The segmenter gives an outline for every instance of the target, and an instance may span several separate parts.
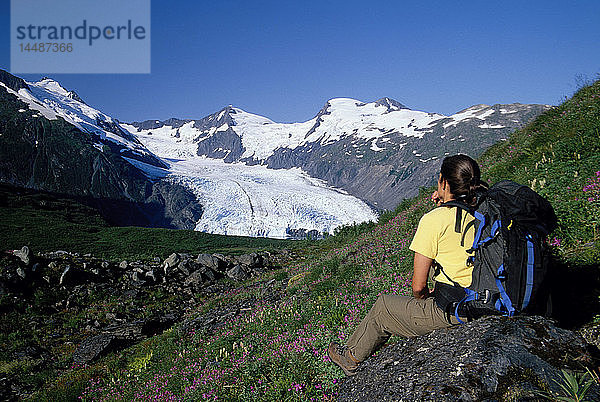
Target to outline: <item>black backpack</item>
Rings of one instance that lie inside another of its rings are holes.
[[[442,206],[457,206],[457,221],[455,230],[460,233],[460,225],[463,209],[476,218],[472,221],[476,231],[467,264],[473,266],[472,283],[468,288],[463,288],[449,278],[454,286],[438,282],[434,293],[436,304],[450,314],[454,314],[461,324],[460,316],[474,318],[491,314],[501,314],[512,316],[519,313],[540,314],[546,313],[549,290],[548,277],[549,255],[545,240],[546,236],[556,228],[557,219],[552,207],[548,201],[528,187],[511,181],[501,181],[479,196],[476,209],[458,201],[449,201]],[[442,267],[437,265],[438,272],[445,274]]]

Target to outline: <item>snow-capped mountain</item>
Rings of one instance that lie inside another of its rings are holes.
[[[369,103],[347,98],[332,99],[310,120],[298,123],[277,123],[267,118],[230,106],[199,120],[177,120],[135,122],[122,125],[160,156],[174,152],[182,158],[198,155],[221,160],[227,163],[239,162],[249,165],[263,165],[275,169],[300,168],[311,176],[322,179],[332,186],[343,189],[378,209],[392,209],[404,198],[414,195],[420,186],[428,185],[435,179],[441,160],[446,155],[462,152],[475,156],[536,116],[550,106],[513,104],[505,105],[476,105],[450,116],[413,110],[390,98],[384,98]],[[152,143],[161,143],[160,148],[153,148]]]
[[[136,225],[181,228],[194,228],[203,210],[189,189],[176,184],[149,179],[144,171],[138,169],[131,163],[140,163],[157,168],[169,166],[144,147],[136,138],[121,128],[116,120],[87,105],[73,92],[66,90],[55,81],[48,79],[29,83],[0,69],[0,183],[70,196],[80,202],[96,207],[110,222],[120,225]]]
[[[367,103],[349,98],[330,99],[312,119],[297,123],[282,123],[230,106],[199,120],[173,119],[124,124],[88,105],[74,92],[49,79],[29,83],[0,70],[0,182],[31,188],[81,196],[102,210],[114,223],[189,228],[213,233],[273,237],[299,237],[333,231],[337,226],[376,219],[375,209],[389,209],[435,179],[443,155],[464,152],[475,156],[548,107],[543,105],[476,105],[450,116],[413,110],[390,98]]]
[[[0,107],[23,124],[3,133],[0,121],[0,142],[3,163],[0,167],[0,182],[69,194],[92,196],[115,223],[132,224],[131,220],[119,221],[131,213],[130,202],[136,211],[147,217],[143,224],[188,228],[221,234],[294,238],[321,236],[323,232],[331,233],[340,225],[376,219],[376,214],[362,201],[311,177],[297,168],[274,170],[265,167],[230,164],[196,155],[195,149],[188,147],[197,138],[192,138],[188,125],[173,121],[177,131],[166,136],[134,135],[123,129],[119,122],[84,103],[77,94],[62,87],[58,82],[46,78],[38,82],[26,82],[0,70]],[[16,168],[21,160],[29,164],[29,159],[49,168],[45,173],[30,167],[24,169]],[[29,155],[10,155],[10,142],[22,144]],[[212,132],[226,131],[222,124]],[[57,147],[57,139],[67,145],[63,148]],[[218,117],[207,121],[207,125],[213,124]],[[116,203],[112,200],[120,200],[128,203]],[[53,130],[46,130],[48,124]]]
[[[56,120],[60,117],[83,132],[87,133],[95,141],[95,145],[99,150],[105,145],[110,147],[114,151],[118,152],[124,157],[135,159],[151,164],[163,167],[167,167],[140,143],[137,138],[121,128],[118,122],[107,115],[89,106],[73,91],[68,91],[57,82],[49,78],[45,78],[37,82],[24,82],[20,87],[12,88],[0,80],[0,85],[9,93],[14,95],[28,106],[29,110],[36,111],[31,117],[43,117],[49,120]],[[26,109],[19,110],[22,114]]]

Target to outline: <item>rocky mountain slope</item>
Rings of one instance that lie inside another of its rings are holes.
[[[460,152],[476,156],[493,144],[508,137],[509,133],[523,125],[548,108],[548,105],[475,105],[451,116],[412,110],[392,99],[384,98],[368,103],[346,98],[330,99],[314,118],[302,123],[277,123],[267,118],[230,106],[200,120],[172,120],[135,122],[123,126],[148,146],[157,139],[175,141],[184,149],[178,155],[190,153],[222,160],[228,163],[240,162],[249,165],[263,165],[275,169],[300,168],[311,176],[324,180],[330,185],[344,190],[379,210],[392,209],[404,198],[415,195],[419,187],[432,184],[443,156]]]
[[[110,221],[122,225],[132,225],[174,227],[192,227],[202,210],[189,190],[181,186],[149,179],[145,173],[127,161],[133,160],[160,168],[167,165],[146,149],[134,136],[123,130],[115,120],[85,104],[77,95],[62,88],[56,81],[45,79],[35,83],[29,83],[0,70],[0,182],[16,186],[70,195],[83,202],[99,208]]]

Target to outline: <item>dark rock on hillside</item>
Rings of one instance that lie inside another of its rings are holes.
[[[229,128],[218,136],[213,136],[198,144],[197,155],[205,155],[211,158],[222,159],[227,163],[231,163],[236,161],[241,157],[245,150],[240,137],[230,128]],[[222,143],[229,144],[227,148],[222,147]]]
[[[148,120],[140,122],[135,122],[129,123],[135,127],[139,130],[151,130],[160,128],[164,126],[170,126],[176,128],[178,128],[193,120],[185,119],[184,120],[175,118],[171,118],[163,121],[152,120]]]
[[[4,83],[6,86],[16,92],[20,89],[29,89],[29,87],[23,79],[16,77],[9,73],[1,69],[0,70],[0,82]]]
[[[146,338],[157,334],[171,327],[180,318],[175,314],[167,314],[167,315],[151,319],[142,319],[131,323],[119,324],[114,324],[107,327],[99,334],[85,339],[74,352],[73,357],[74,363],[82,364],[90,362],[112,351],[122,349]]]
[[[197,262],[202,265],[207,267],[213,270],[222,271],[227,267],[227,263],[222,255],[214,254],[216,255],[204,254],[200,254],[197,258]]]
[[[510,319],[503,317],[487,317],[449,329],[438,330],[428,335],[403,340],[382,350],[378,355],[367,360],[359,368],[356,376],[342,380],[338,401],[461,401],[534,400],[533,390],[540,391],[547,387],[556,392],[560,391],[553,379],[559,379],[561,368],[584,371],[585,367],[596,368],[600,362],[598,349],[587,344],[582,337],[568,330],[558,328],[549,320],[539,317],[519,317]],[[600,388],[597,383],[590,392],[591,399],[600,398]]]
[[[408,109],[408,107],[393,99],[386,97],[376,100],[374,104],[386,107],[388,112],[396,110],[404,109]]]
[[[193,230],[197,222],[202,216],[203,210],[195,195],[188,189],[182,186],[160,181],[162,182],[153,183],[151,195],[144,202],[145,205],[144,210],[153,226]]]
[[[69,91],[67,96],[72,99],[82,103],[85,104],[86,104],[84,100],[78,95],[78,93],[72,90],[70,91]]]
[[[232,279],[237,281],[241,281],[246,280],[249,276],[246,270],[240,265],[236,265],[226,271],[227,276]]]

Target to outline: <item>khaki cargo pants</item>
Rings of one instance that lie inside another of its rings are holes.
[[[368,313],[348,340],[347,345],[353,356],[359,361],[363,361],[382,346],[392,335],[398,335],[406,337],[413,337],[429,333],[437,329],[449,327],[459,323],[454,316],[449,316],[436,305],[433,298],[417,299],[413,297],[393,295],[381,295]]]

